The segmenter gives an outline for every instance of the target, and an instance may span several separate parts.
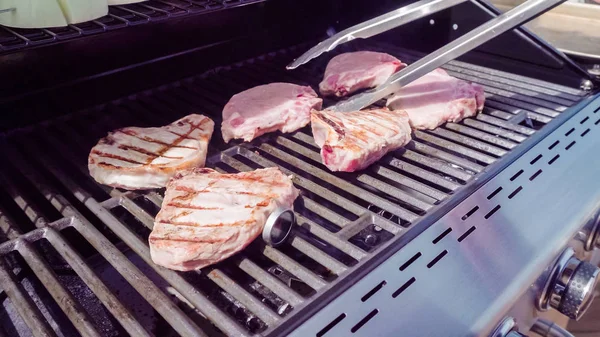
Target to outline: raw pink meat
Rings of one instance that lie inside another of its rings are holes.
[[[310,121],[310,109],[321,109],[322,101],[317,95],[312,88],[288,83],[272,83],[265,85],[258,86],[234,95],[223,109],[222,135],[225,142],[239,138],[245,141],[250,141],[263,134],[279,130],[286,133],[294,131],[307,125]]]
[[[325,96],[329,96],[333,95],[341,97],[351,94],[361,89],[372,88],[382,84],[394,73],[407,65],[389,54],[367,51],[356,52],[340,54],[331,59],[326,68],[324,78],[319,87],[320,93]]]
[[[387,106],[393,109],[400,109],[406,111],[410,119],[411,126],[415,129],[434,129],[446,122],[458,122],[464,118],[474,116],[483,109],[485,98],[483,88],[479,85],[454,78],[441,69],[436,69],[404,87],[387,100]]]
[[[316,143],[321,149],[322,162],[332,171],[338,171],[351,172],[365,168],[382,157],[387,153],[406,145],[411,139],[411,130],[407,113],[401,110],[391,111],[386,108],[373,109],[351,112],[313,111],[311,115],[311,124],[314,138]]]

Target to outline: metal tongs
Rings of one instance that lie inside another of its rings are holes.
[[[370,105],[394,93],[404,86],[441,66],[449,61],[457,58],[497,36],[526,22],[561,4],[567,0],[530,0],[500,15],[405,68],[393,75],[383,84],[371,90],[359,94],[326,109],[339,112],[357,111]],[[442,2],[454,5],[464,1],[442,0],[438,1],[423,0],[409,6],[420,8],[418,13],[410,12],[410,20],[403,18],[398,18],[400,24],[393,24],[386,21],[391,13],[399,13],[400,9],[350,28],[317,45],[288,66],[288,69],[292,69],[333,48],[338,45],[354,39],[346,36],[347,31],[360,31],[361,35],[357,37],[369,37],[416,19],[418,15],[424,16],[451,6],[442,7]],[[429,11],[423,6],[434,6]],[[384,20],[378,24],[379,19]],[[330,41],[340,41],[334,43]]]
[[[302,55],[293,62],[287,66],[287,69],[294,69],[304,64],[326,52],[333,50],[339,45],[349,42],[357,38],[368,38],[408,23],[418,19],[451,7],[467,1],[468,0],[421,0],[406,6],[387,13],[346,29],[321,42]]]

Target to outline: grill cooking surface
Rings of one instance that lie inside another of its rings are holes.
[[[411,230],[419,220],[472,181],[480,173],[586,94],[582,91],[455,61],[445,67],[453,76],[482,84],[486,90],[486,107],[481,115],[431,131],[417,131],[407,148],[392,153],[367,169],[355,174],[332,174],[323,166],[308,127],[290,135],[272,134],[249,143],[230,146],[223,144],[219,130],[221,109],[232,95],[250,87],[279,80],[317,87],[327,63],[325,59],[288,73],[283,67],[305,47],[267,55],[115,101],[25,130],[15,131],[3,137],[2,155],[7,158],[0,171],[0,228],[6,242],[0,246],[4,258],[0,266],[0,284],[3,291],[0,336],[39,335],[49,331],[61,336],[84,335],[151,335],[168,336],[174,331],[183,336],[266,334],[285,319],[291,319],[301,306],[312,301],[386,246]],[[87,155],[94,144],[109,131],[124,126],[161,126],[190,113],[206,114],[217,122],[207,165],[228,173],[278,165],[286,174],[294,175],[294,182],[302,192],[295,205],[299,225],[289,243],[275,250],[258,239],[240,254],[202,272],[178,273],[155,266],[150,260],[147,239],[162,200],[161,192],[125,193],[96,184],[87,173]],[[409,63],[419,56],[395,47],[370,43],[347,46],[345,51],[364,49],[388,52]]]

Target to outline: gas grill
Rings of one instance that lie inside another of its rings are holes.
[[[593,248],[600,243],[597,222],[600,191],[594,169],[600,161],[594,150],[600,140],[600,101],[595,94],[594,78],[522,28],[499,37],[533,53],[529,55],[490,44],[442,67],[455,77],[483,85],[487,101],[482,114],[429,131],[415,131],[411,143],[358,173],[332,173],[322,164],[309,127],[290,134],[273,133],[250,142],[224,144],[218,126],[210,143],[207,166],[226,173],[278,166],[302,192],[295,204],[297,224],[286,244],[275,248],[258,239],[242,252],[214,266],[195,272],[173,272],[152,263],[147,242],[164,191],[126,192],[97,184],[88,174],[87,157],[92,146],[109,131],[126,126],[162,126],[190,113],[206,114],[220,124],[222,108],[233,94],[260,84],[282,81],[317,87],[329,59],[338,53],[359,50],[383,51],[412,64],[440,42],[406,42],[404,33],[392,32],[373,39],[348,43],[296,70],[285,70],[285,65],[313,45],[323,22],[337,18],[346,26],[400,5],[374,1],[363,16],[339,9],[334,1],[325,5],[269,1],[225,2],[195,11],[199,1],[184,0],[154,1],[111,9],[111,19],[122,11],[143,16],[140,7],[164,14],[167,5],[182,11],[137,27],[123,26],[119,38],[142,35],[168,25],[182,31],[190,21],[241,9],[274,24],[220,43],[199,39],[193,51],[177,40],[167,47],[175,55],[138,57],[138,63],[106,71],[93,56],[73,65],[81,79],[59,74],[50,86],[46,74],[12,80],[24,86],[7,89],[0,108],[4,111],[0,150],[4,162],[0,169],[0,301],[0,336],[351,336],[514,336],[532,330],[543,335],[541,313],[551,306],[572,317],[579,316],[578,305],[562,299],[576,294],[576,281],[588,292],[594,265],[576,260],[594,260]],[[472,1],[397,29],[429,35],[442,29],[449,40],[461,32],[452,25],[469,28],[494,11],[487,3]],[[39,69],[39,55],[57,55],[66,50],[93,50],[93,42],[108,40],[114,32],[103,29],[98,40],[82,33],[68,41],[54,37],[45,47],[28,44],[10,49],[0,40],[4,60],[13,59],[18,69]],[[282,7],[302,12],[311,6],[326,13],[309,32],[273,32],[276,27],[289,27],[298,20],[283,14]],[[220,55],[233,44],[239,44],[240,56]],[[92,62],[90,68],[103,70],[100,75],[86,74],[85,62]],[[63,101],[69,92],[79,95],[68,102]],[[13,70],[0,66],[0,73],[15,74]],[[17,33],[19,39],[35,31]],[[266,35],[274,40],[256,42]]]

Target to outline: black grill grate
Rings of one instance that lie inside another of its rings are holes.
[[[287,81],[316,87],[326,64],[324,59],[288,73],[283,68],[299,50],[293,49],[267,55],[115,101],[27,129],[12,132],[3,137],[2,154],[7,161],[0,170],[0,228],[6,241],[0,248],[7,261],[0,268],[0,283],[6,295],[3,299],[5,314],[0,314],[4,327],[30,326],[30,333],[53,331],[60,336],[77,332],[83,335],[149,334],[167,336],[173,330],[182,335],[218,334],[237,335],[267,334],[272,328],[293,317],[298,308],[318,298],[319,294],[349,275],[357,265],[365,263],[383,247],[398,239],[439,204],[467,185],[488,166],[523,142],[536,131],[526,123],[533,120],[541,127],[584,96],[586,92],[459,62],[452,62],[445,67],[452,75],[483,84],[486,89],[487,104],[482,114],[457,124],[448,124],[436,130],[416,132],[413,140],[405,149],[393,152],[366,170],[356,174],[332,174],[322,164],[308,127],[289,135],[271,134],[249,144],[223,145],[218,126],[211,142],[208,165],[223,171],[235,172],[276,165],[293,177],[302,194],[295,206],[300,224],[289,243],[275,250],[258,240],[240,254],[202,272],[178,273],[155,266],[149,259],[147,238],[162,200],[161,192],[125,193],[98,185],[89,177],[86,164],[89,149],[110,130],[126,126],[154,126],[166,124],[190,113],[207,114],[219,125],[221,109],[231,95],[253,86],[276,81]],[[387,45],[364,43],[345,47],[346,52],[355,48],[387,51],[405,61],[413,61],[418,55]],[[28,275],[49,292],[49,296],[38,297],[20,282],[18,270],[32,270]],[[61,268],[71,270],[74,281],[65,282],[56,276]],[[87,297],[79,297],[71,284],[78,284],[87,289]],[[40,255],[39,241],[53,248]],[[120,296],[119,289],[128,289],[132,296]],[[43,315],[52,310],[66,314]],[[119,279],[121,283],[109,283],[108,279]],[[18,258],[12,262],[7,259],[15,254]],[[101,307],[103,316],[94,312]]]
[[[189,15],[203,14],[229,8],[261,2],[266,0],[152,0],[126,5],[109,6],[109,14],[98,19],[78,24],[74,24],[63,27],[40,29],[23,29],[0,26],[0,52],[26,48],[32,46],[44,44],[110,31],[117,29]]]

